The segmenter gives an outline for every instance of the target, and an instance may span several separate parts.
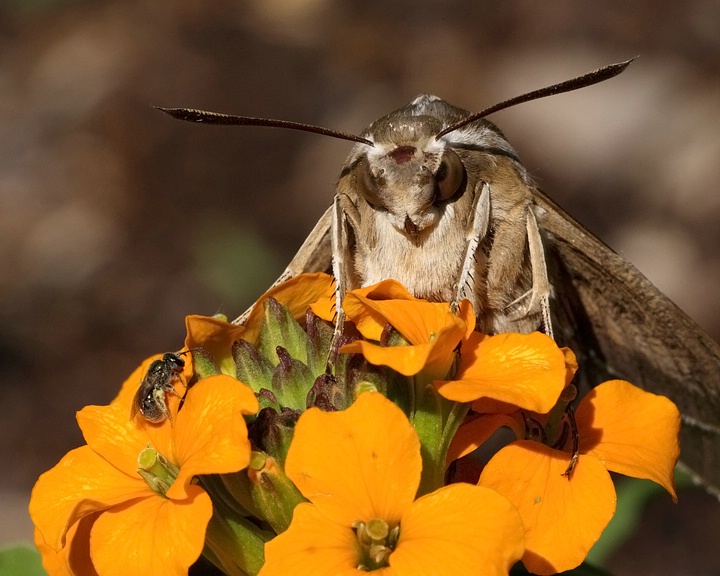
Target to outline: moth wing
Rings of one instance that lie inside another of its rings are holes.
[[[558,340],[580,352],[579,361],[588,367],[587,373],[594,374],[594,385],[609,377],[620,377],[651,392],[669,397],[678,407],[682,415],[681,460],[711,491],[720,494],[720,347],[691,319],[661,292],[635,267],[594,236],[541,192],[537,191],[534,198],[535,212],[545,237],[549,272],[554,290],[553,314],[559,321],[552,323],[560,332]],[[632,418],[632,407],[628,407],[627,418]]]
[[[332,214],[332,205],[321,217],[286,268],[270,288],[274,287],[291,278],[303,273],[318,272],[332,272],[331,230]],[[233,321],[234,324],[243,324],[249,316],[254,306],[254,304]]]
[[[327,209],[301,246],[281,276],[274,285],[278,284],[287,279],[303,273],[316,272],[331,272],[332,268],[331,235],[332,206]]]

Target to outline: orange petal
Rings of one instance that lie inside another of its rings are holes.
[[[410,506],[403,515],[400,526],[400,537],[396,548],[389,558],[390,566],[402,575],[431,574],[480,574],[494,576],[507,575],[511,566],[521,558],[524,548],[524,527],[518,512],[509,501],[492,490],[468,484],[460,483],[444,487],[419,499]]]
[[[205,349],[215,361],[224,373],[233,375],[237,372],[232,355],[232,347],[233,343],[243,337],[245,332],[245,326],[239,326],[217,318],[198,315],[190,315],[185,318],[186,333],[185,348],[190,349],[201,347]]]
[[[406,376],[415,375],[423,369],[428,378],[441,378],[447,375],[448,371],[454,360],[456,346],[465,335],[467,327],[462,319],[449,311],[448,305],[415,300],[374,301],[353,294],[346,296],[348,318],[361,321],[358,327],[362,333],[363,319],[372,318],[371,324],[377,320],[372,329],[362,334],[367,338],[379,339],[380,335],[375,332],[390,323],[412,346],[401,346],[383,347],[364,341],[356,341],[340,348],[341,353],[360,352],[371,363],[377,365],[386,365]],[[355,305],[361,311],[359,316],[355,315]]]
[[[70,527],[67,533],[67,543],[63,549],[57,552],[47,545],[38,529],[34,529],[34,542],[41,555],[43,567],[49,576],[97,576],[97,572],[91,561],[89,547],[91,528],[98,514],[96,513],[84,517]]]
[[[167,492],[168,498],[181,499],[186,498],[192,477],[199,474],[220,474],[234,472],[245,468],[249,461],[251,449],[243,414],[255,414],[258,410],[258,402],[252,390],[234,378],[221,374],[200,380],[188,392],[184,406],[177,416],[174,428],[174,452],[172,459],[180,468],[179,476]]]
[[[372,300],[408,300],[421,301],[421,299],[415,297],[398,281],[391,279],[387,279],[373,285],[353,290],[349,293],[356,295]]]
[[[138,478],[136,472],[138,455],[148,444],[167,457],[171,454],[171,423],[168,419],[159,425],[149,423],[140,416],[130,419],[130,409],[131,405],[126,396],[121,395],[108,406],[87,406],[77,413],[77,421],[89,446],[125,474]],[[176,410],[179,399],[169,392],[166,396],[171,413]]]
[[[421,468],[420,444],[416,433],[403,412],[394,404],[379,393],[369,392],[361,395],[346,411],[327,413],[313,407],[301,415],[296,427],[286,462],[286,472],[304,496],[316,505],[325,516],[338,523],[349,526],[356,520],[367,521],[373,518],[382,518],[391,523],[399,521],[402,512],[413,500],[419,485]]]
[[[522,440],[512,443],[498,452],[485,467],[481,475],[479,484],[495,490],[513,503],[522,517],[526,528],[526,549],[523,562],[530,572],[541,575],[553,574],[574,568],[581,563],[614,514],[616,502],[615,490],[609,474],[601,462],[592,455],[581,455],[569,479],[562,475],[568,466],[570,455],[535,442]]]
[[[492,336],[473,333],[462,348],[460,369],[454,381],[439,381],[435,383],[441,395],[451,400],[469,402],[484,397],[491,398],[540,413],[546,413],[554,406],[565,384],[566,371],[564,354],[551,338],[539,332],[529,334],[508,333]]]
[[[131,574],[187,575],[189,567],[200,555],[203,548],[206,528],[212,513],[212,504],[208,495],[200,486],[193,485],[188,488],[189,498],[183,501],[168,500],[158,495],[142,500],[128,503],[103,513],[96,521],[92,529],[90,544],[91,557],[99,573],[105,576],[124,576]]]
[[[677,500],[673,481],[674,471],[679,455],[679,443],[680,415],[678,409],[669,399],[642,390],[625,381],[615,380],[603,383],[589,392],[581,402],[576,413],[576,420],[578,425],[581,452],[591,451],[602,461],[609,470],[637,478],[649,479],[661,485]]]
[[[134,478],[123,473],[87,446],[83,446],[67,453],[56,466],[40,476],[32,491],[29,509],[32,520],[47,545],[57,552],[65,546],[67,531],[80,519],[95,512],[104,510],[132,499],[145,498],[154,494],[143,480],[138,475]]]
[[[451,442],[447,457],[447,466],[453,461],[471,453],[480,446],[502,426],[510,428],[519,439],[523,434],[522,426],[510,415],[502,414],[479,414],[475,417],[470,418],[461,424]]]
[[[326,518],[313,504],[301,503],[295,508],[290,528],[265,545],[265,563],[257,576],[356,576],[359,572],[357,568],[360,559],[356,537],[350,526],[336,523]]]
[[[564,347],[561,349],[563,353],[565,358],[566,370],[566,379],[565,386],[569,385],[573,378],[579,367],[576,356],[570,348]]]
[[[246,331],[243,337],[252,344],[256,344],[259,337],[264,314],[263,303],[270,295],[287,308],[295,319],[299,321],[303,320],[308,309],[312,304],[321,300],[326,303],[330,302],[334,294],[333,277],[324,273],[309,273],[296,276],[272,288],[257,300],[245,324]],[[322,313],[315,312],[322,318],[327,320]]]
[[[462,319],[465,324],[467,328],[465,338],[466,340],[474,332],[476,325],[476,317],[471,303],[467,299],[460,302],[458,313],[458,316]]]
[[[433,303],[417,300],[390,300],[378,301],[362,297],[354,293],[346,295],[344,308],[349,319],[355,321],[354,311],[359,308],[362,312],[372,313],[375,318],[381,319],[375,323],[372,333],[365,333],[361,330],[362,322],[355,322],[365,338],[379,340],[380,333],[386,324],[391,324],[411,345],[428,344],[442,332],[457,333],[456,345],[465,333],[466,327],[464,322],[457,316],[451,312],[447,303]]]
[[[351,353],[360,353],[370,363],[377,366],[382,365],[387,366],[405,376],[411,376],[420,372],[427,364],[434,347],[430,344],[411,346],[381,346],[362,340],[357,340],[340,347],[339,352],[344,354]]]
[[[370,340],[378,341],[386,324],[391,323],[385,316],[382,311],[368,304],[373,301],[392,300],[403,300],[419,302],[426,302],[416,298],[410,294],[404,286],[394,280],[386,280],[374,285],[354,290],[346,294],[343,303],[343,309],[348,319],[352,321],[364,337]]]

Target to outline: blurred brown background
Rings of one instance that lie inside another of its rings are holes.
[[[182,106],[303,121],[357,133],[373,120],[422,93],[433,93],[470,110],[639,54],[627,73],[602,85],[518,107],[493,116],[544,189],[591,230],[632,261],[717,339],[720,331],[720,2],[713,0],[662,3],[655,1],[482,1],[178,0],[1,0],[0,17],[0,449],[4,455],[0,485],[0,544],[32,536],[25,508],[34,479],[82,440],[73,416],[83,405],[109,402],[130,370],[149,354],[180,348],[184,334],[183,317],[190,313],[238,315],[274,279],[331,200],[334,182],[351,144],[315,136],[268,129],[195,126],[170,120],[150,106]],[[720,503],[700,492],[686,492],[674,508],[666,498],[653,506],[639,537],[626,545],[608,564],[619,574],[720,574]]]

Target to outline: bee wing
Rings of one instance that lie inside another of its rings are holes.
[[[595,384],[608,377],[621,377],[651,392],[669,397],[679,407],[683,420],[681,439],[682,462],[713,491],[720,494],[720,347],[692,320],[652,284],[641,272],[598,239],[538,190],[534,199],[536,215],[546,238],[549,270],[556,297],[553,308],[559,339],[580,353],[579,360],[587,366],[586,374],[594,372]],[[632,407],[628,407],[627,418],[632,418]]]
[[[140,384],[133,398],[131,406],[130,416],[130,420],[133,420],[140,411],[141,406],[148,389],[149,384],[146,379],[143,379]]]

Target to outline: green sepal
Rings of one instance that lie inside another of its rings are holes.
[[[301,413],[301,410],[292,410],[287,408],[277,409],[269,407],[260,411],[252,424],[251,433],[253,444],[278,460],[284,463],[293,437],[295,425]]]
[[[282,346],[294,358],[304,363],[307,361],[310,344],[308,336],[300,325],[285,307],[270,296],[264,303],[264,319],[262,324],[258,347],[262,355],[275,365],[279,362],[276,351],[278,346]]]
[[[278,363],[273,373],[271,389],[281,406],[297,410],[302,410],[306,408],[307,393],[313,385],[315,377],[303,362],[293,357],[291,353],[282,346],[278,346],[276,352],[278,359]]]
[[[280,464],[276,459],[259,452],[255,452],[248,470],[248,476],[252,485],[251,493],[254,503],[261,513],[261,517],[279,534],[285,531],[289,527],[295,507],[300,503],[306,501],[295,485],[285,474]]]
[[[310,345],[308,349],[307,361],[307,365],[312,373],[316,376],[325,372],[330,353],[330,349],[334,331],[332,325],[316,316],[309,308],[306,314],[306,329]]]
[[[193,370],[198,380],[222,373],[218,365],[215,361],[204,348],[196,348],[193,352]]]
[[[264,544],[274,536],[271,532],[262,530],[255,524],[246,518],[236,514],[221,501],[213,501],[213,514],[208,524],[206,534],[204,555],[226,574],[232,576],[252,576],[257,575],[264,563]]]
[[[236,515],[244,517],[258,516],[258,512],[253,503],[250,494],[250,483],[245,469],[234,473],[203,475],[199,477],[200,483],[210,496],[213,502],[222,502],[231,511]]]
[[[244,339],[241,339],[233,343],[232,349],[232,353],[236,366],[236,375],[237,379],[249,386],[257,394],[262,388],[270,389],[272,382],[273,366],[266,358],[261,355],[255,347]]]

